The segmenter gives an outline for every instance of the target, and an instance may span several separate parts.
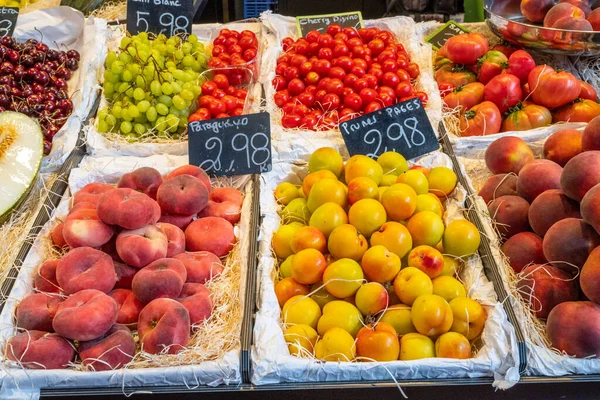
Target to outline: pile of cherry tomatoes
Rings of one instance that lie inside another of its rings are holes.
[[[212,80],[205,81],[201,86],[202,94],[199,98],[198,103],[199,108],[188,118],[188,122],[218,118],[226,118],[232,116],[238,116],[243,114],[245,101],[247,96],[247,90],[244,88],[237,88],[229,82],[227,75],[221,73],[214,75]]]
[[[564,121],[577,122],[588,122],[600,114],[600,105],[597,101],[597,93],[591,85],[578,79],[570,72],[554,70],[550,65],[537,65],[528,52],[499,44],[490,49],[487,39],[478,33],[456,35],[449,39],[438,52],[435,65],[436,71],[435,77],[446,107],[460,110],[460,136],[478,136],[494,134],[500,132],[529,130]]]
[[[277,60],[276,75],[272,82],[275,89],[274,101],[283,111],[282,124],[283,128],[300,128],[312,130],[324,130],[336,128],[339,123],[415,97],[420,98],[423,103],[427,103],[427,93],[415,91],[411,82],[418,77],[420,72],[417,64],[412,62],[402,44],[397,43],[391,32],[374,28],[343,28],[337,24],[331,24],[324,35],[316,31],[309,32],[305,37],[297,40],[287,37],[282,40],[284,53]]]

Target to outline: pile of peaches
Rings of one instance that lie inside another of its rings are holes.
[[[154,168],[145,167],[123,175],[116,186],[104,183],[90,183],[74,194],[70,211],[65,220],[57,225],[51,233],[52,242],[64,255],[58,259],[47,260],[36,269],[33,277],[35,293],[27,296],[17,306],[15,312],[18,333],[9,340],[5,349],[5,357],[29,368],[66,368],[75,361],[76,352],[87,369],[99,371],[120,368],[130,362],[139,350],[153,354],[174,354],[184,349],[190,339],[190,332],[211,317],[213,304],[210,290],[204,285],[223,271],[222,257],[227,256],[235,244],[234,225],[239,221],[243,195],[234,188],[212,188],[210,180],[202,168],[185,164],[164,177]],[[132,331],[137,333],[139,349]]]
[[[465,220],[456,220],[445,226],[443,201],[454,191],[457,178],[453,171],[445,167],[426,168],[417,166],[410,168],[402,155],[394,152],[383,153],[376,160],[358,154],[345,162],[334,148],[320,148],[311,155],[306,176],[300,187],[285,181],[276,187],[275,196],[281,207],[282,226],[273,235],[272,248],[279,262],[279,277],[274,289],[282,312],[285,339],[291,355],[329,361],[377,361],[412,360],[431,357],[468,358],[472,357],[471,342],[480,337],[486,321],[486,312],[477,301],[470,299],[464,286],[457,278],[462,259],[478,251],[480,236],[474,225]]]
[[[600,8],[596,7],[593,11],[589,0],[559,0],[556,6],[553,0],[522,0],[520,4],[521,14],[530,21],[536,23],[543,23],[543,26],[547,28],[582,31],[600,31]]]
[[[502,249],[518,277],[518,291],[538,318],[546,320],[547,335],[554,347],[570,355],[582,358],[600,355],[600,269],[600,173],[600,116],[589,123],[583,132],[568,129],[555,132],[544,143],[544,159],[535,159],[532,151],[522,139],[512,136],[500,138],[490,145],[485,154],[486,165],[494,175],[487,180],[479,193],[488,204],[488,210],[504,240]]]

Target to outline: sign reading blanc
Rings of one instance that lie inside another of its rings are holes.
[[[164,34],[168,37],[178,34],[187,34],[191,33],[194,11],[192,0],[127,0],[127,30],[131,35],[135,35],[141,32],[145,32],[157,34]]]
[[[272,170],[272,158],[270,128],[270,117],[267,112],[245,115],[234,117],[215,119],[204,121],[196,121],[188,123],[189,162],[202,168],[209,174],[215,176],[224,176],[241,175],[268,172]]]
[[[0,7],[0,37],[12,36],[16,26],[17,20],[19,13],[19,8],[15,7]]]
[[[378,111],[344,122],[339,125],[342,135],[350,155],[362,154],[375,158],[385,152],[394,151],[403,155],[407,160],[415,158],[439,149],[439,144],[420,99],[415,98],[382,109]]]
[[[328,26],[332,24],[340,24],[343,28],[348,27],[352,27],[358,30],[363,27],[362,15],[360,11],[351,12],[326,15],[302,16],[295,17],[298,29],[299,35],[303,37],[309,32],[313,30],[319,31],[321,33],[325,33]]]
[[[447,40],[454,36],[465,33],[470,33],[470,31],[457,23],[451,20],[431,35],[426,38],[425,41],[431,44],[434,49],[438,50],[445,44]]]

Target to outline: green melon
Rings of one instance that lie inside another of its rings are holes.
[[[43,134],[37,122],[25,115],[20,113],[5,111],[0,114],[0,221],[4,220],[8,215],[25,197],[34,183],[42,162],[43,152]]]

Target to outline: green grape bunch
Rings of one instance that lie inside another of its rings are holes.
[[[195,35],[189,35],[186,40],[179,36],[173,36],[169,38],[161,34],[152,39],[145,31],[133,36],[125,36],[121,41],[118,51],[110,51],[106,56],[103,89],[108,105],[98,112],[97,128],[100,133],[117,132],[131,142],[137,141],[142,137],[179,138],[186,132],[187,120],[201,91],[201,73],[205,70],[209,57],[204,46]]]

